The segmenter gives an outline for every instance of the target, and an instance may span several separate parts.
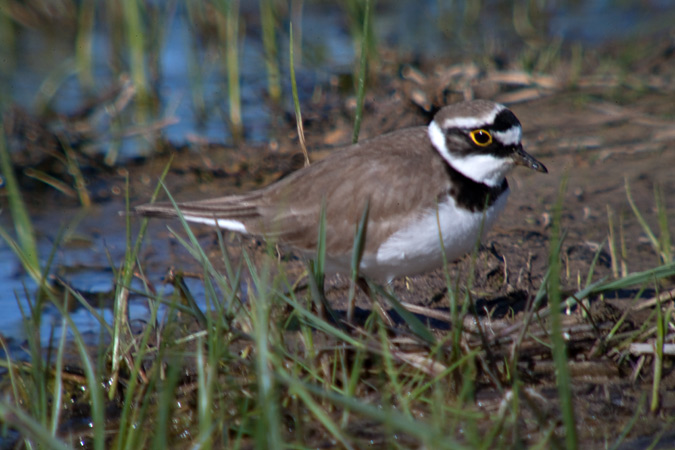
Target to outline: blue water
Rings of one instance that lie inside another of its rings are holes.
[[[513,11],[510,5],[495,1],[484,1],[479,15],[474,17],[467,12],[469,3],[428,1],[376,1],[374,29],[378,43],[408,57],[437,58],[460,55],[465,58],[487,45],[521,49],[525,38],[518,35],[513,25]],[[192,30],[182,7],[178,7],[168,20],[158,58],[160,75],[157,85],[160,103],[155,120],[170,114],[180,122],[162,129],[163,133],[171,142],[184,143],[191,134],[216,142],[229,142],[227,80],[222,53],[218,48],[194,48]],[[675,9],[671,0],[629,1],[592,0],[581,2],[549,2],[532,24],[545,38],[580,42],[585,45],[594,45],[618,39],[627,39],[660,29],[667,30],[675,17]],[[75,71],[72,37],[67,33],[45,32],[24,28],[18,34],[15,68],[4,82],[11,101],[33,111],[45,80],[51,77],[62,81],[50,105],[55,111],[67,113],[79,109],[88,95],[80,88]],[[343,9],[324,2],[307,1],[304,6],[301,25],[303,54],[295,56],[303,62],[296,67],[301,99],[306,101],[312,94],[315,86],[325,84],[333,74],[351,72],[354,65],[354,44],[349,28],[349,21]],[[265,101],[267,81],[264,52],[257,23],[244,23],[240,26],[245,32],[239,46],[242,106],[246,140],[264,143],[270,128],[270,109]],[[111,69],[111,55],[108,30],[100,25],[94,32],[93,72],[100,91],[113,86],[117,76]],[[288,20],[284,20],[278,34],[279,54],[286,109],[291,111],[288,65]],[[258,17],[257,2],[242,2],[243,17]],[[205,106],[205,120],[199,119],[192,93],[200,92]],[[135,156],[142,146],[123,146],[123,156]],[[197,90],[196,72],[201,80]]]

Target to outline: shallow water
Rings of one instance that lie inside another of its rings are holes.
[[[490,46],[509,53],[530,38],[551,42],[557,39],[595,45],[668,29],[675,14],[668,0],[614,2],[603,0],[580,2],[554,2],[539,12],[525,11],[534,35],[524,38],[514,25],[514,11],[510,5],[495,1],[484,2],[480,11],[472,12],[468,2],[452,2],[448,7],[434,0],[427,1],[379,2],[373,18],[376,41],[404,57],[416,59],[443,58],[448,56],[469,57]],[[168,15],[158,58],[160,74],[155,85],[160,105],[157,119],[169,113],[179,121],[163,129],[164,135],[173,143],[183,143],[192,135],[219,142],[231,140],[227,124],[227,106],[226,75],[222,57],[216,49],[200,46],[185,11],[180,7]],[[88,97],[76,78],[72,38],[69,34],[37,29],[18,28],[12,72],[4,74],[5,90],[10,100],[32,111],[41,93],[48,90],[44,83],[48,76],[63,80],[49,104],[57,113],[69,113],[79,109]],[[324,85],[335,75],[352,73],[354,65],[354,43],[349,30],[349,20],[343,9],[321,2],[305,2],[300,25],[304,52],[295,56],[300,98],[303,102],[310,98],[316,86]],[[259,32],[257,2],[242,2],[242,27],[245,32],[239,47],[243,120],[246,140],[264,143],[273,120],[272,112],[264,100],[267,80],[264,51]],[[98,24],[93,31],[93,73],[96,81],[95,94],[113,85],[116,76],[111,66],[112,54],[109,30]],[[278,40],[284,92],[291,92],[288,68],[288,22],[284,21]],[[198,115],[193,94],[206,104],[205,118]],[[124,147],[126,156],[135,156],[140,149],[138,145]],[[286,110],[292,110],[290,96],[286,96]],[[62,78],[54,76],[60,72],[64,74]]]

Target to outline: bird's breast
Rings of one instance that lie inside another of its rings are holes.
[[[493,225],[507,203],[508,190],[501,194],[491,206],[484,211],[472,211],[458,206],[451,196],[446,197],[438,206],[421,212],[383,242],[374,255],[364,255],[361,266],[362,273],[372,278],[389,280],[401,276],[409,276],[423,273],[441,266],[444,258],[449,262],[455,261],[470,251]],[[444,252],[440,249],[442,241]]]

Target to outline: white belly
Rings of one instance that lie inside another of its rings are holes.
[[[454,199],[450,197],[436,209],[430,210],[408,226],[395,233],[381,245],[375,255],[364,255],[360,267],[361,273],[368,277],[389,282],[395,277],[417,275],[442,266],[443,256],[440,245],[441,237],[445,251],[445,257],[448,262],[454,261],[471,251],[493,225],[506,204],[509,191],[505,191],[486,212],[472,212],[465,209],[456,207]]]

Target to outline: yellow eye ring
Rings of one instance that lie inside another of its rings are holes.
[[[477,145],[481,147],[486,147],[492,143],[492,135],[487,131],[483,129],[476,129],[469,133],[471,140]]]

